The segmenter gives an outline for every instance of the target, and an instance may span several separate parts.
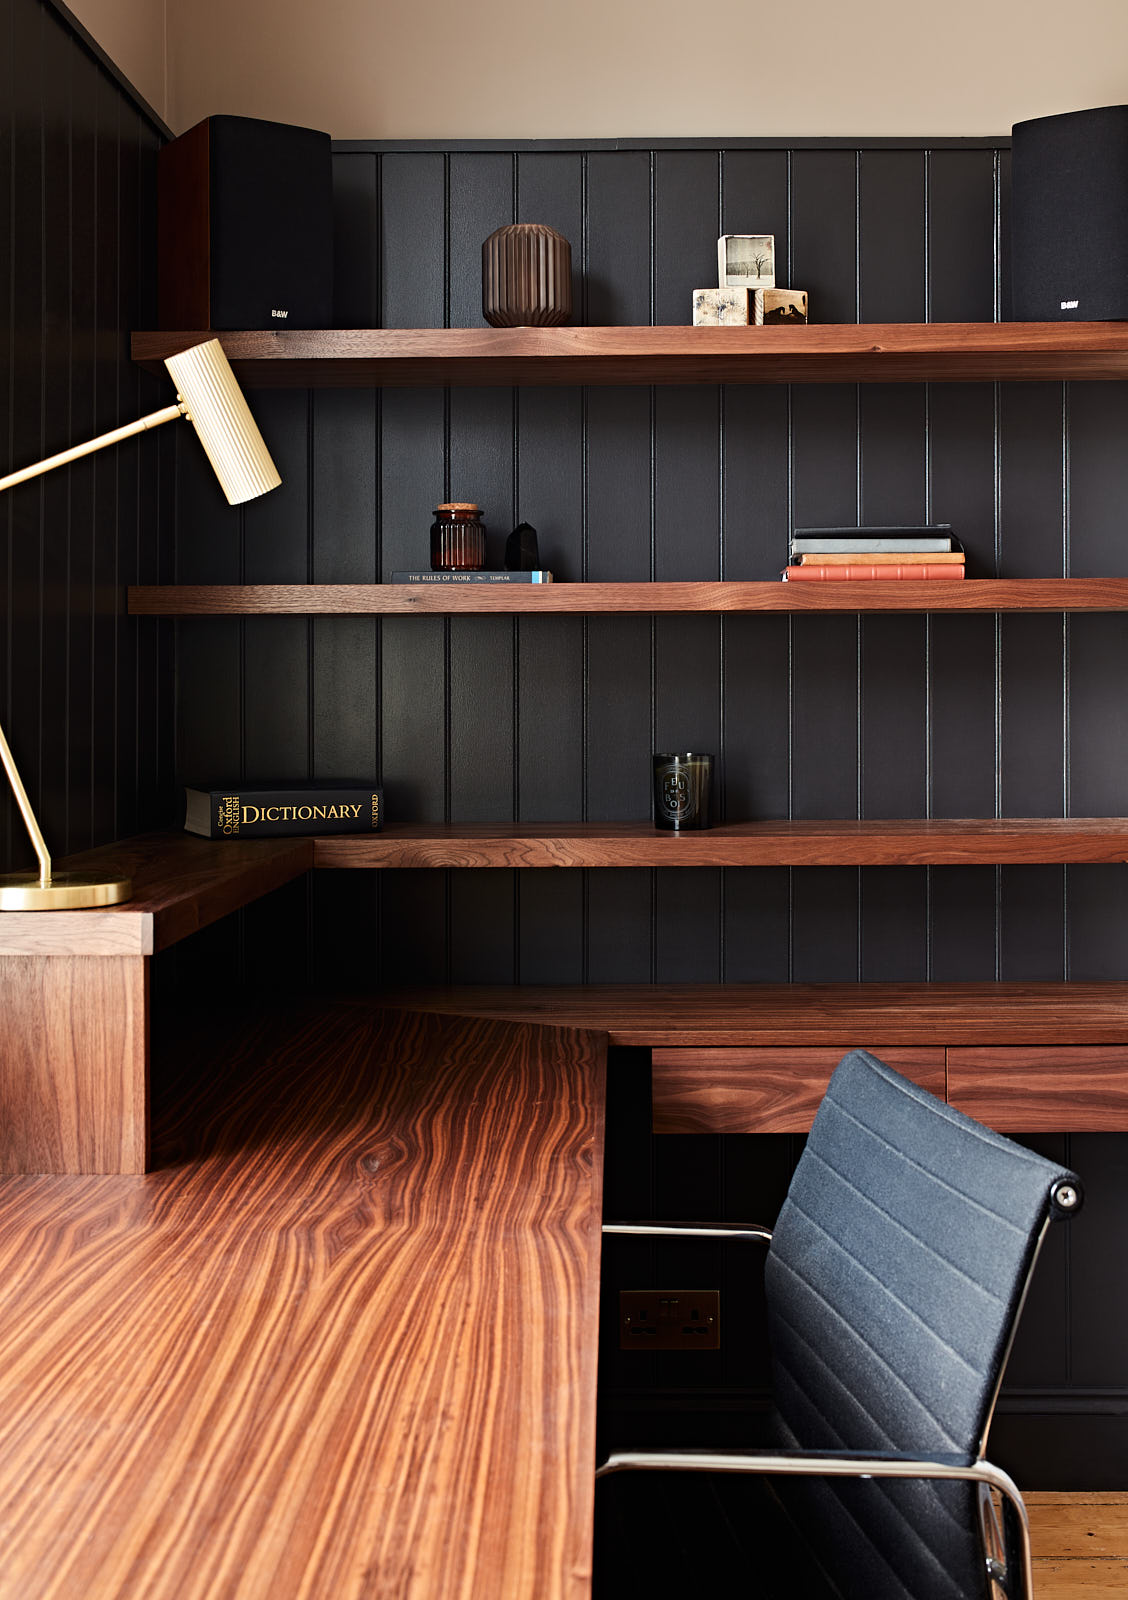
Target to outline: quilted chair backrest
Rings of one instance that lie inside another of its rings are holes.
[[[1073,1175],[953,1110],[861,1050],[840,1062],[815,1120],[775,1229],[765,1268],[775,1399],[781,1442],[793,1448],[979,1456],[998,1380],[1055,1185]],[[989,1590],[977,1529],[976,1490],[962,1483],[789,1480],[785,1500],[843,1596],[851,1600],[986,1600]]]

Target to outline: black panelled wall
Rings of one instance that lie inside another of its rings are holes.
[[[0,476],[169,404],[172,388],[140,373],[129,359],[129,332],[154,314],[155,160],[163,131],[59,7],[36,0],[0,1]],[[136,439],[0,495],[4,639],[0,657],[0,714],[51,852],[60,855],[152,827],[168,814],[172,761],[172,656],[167,630],[125,619],[124,585],[167,577],[172,546],[172,439],[155,436],[141,445]],[[0,857],[19,868],[33,864],[32,850],[6,784],[0,780]]]
[[[1120,616],[707,616],[199,619],[178,624],[178,770],[187,779],[382,773],[394,820],[627,819],[648,816],[648,757],[654,748],[706,748],[719,753],[721,815],[731,817],[1119,814],[1128,809],[1128,629]],[[371,581],[426,562],[431,508],[442,499],[471,499],[484,506],[496,566],[505,534],[521,519],[538,528],[545,563],[563,580],[765,578],[780,570],[791,524],[951,520],[964,538],[973,576],[1128,574],[1128,393],[1121,383],[1088,384],[263,392],[253,400],[284,477],[282,490],[239,514],[226,511],[190,440],[181,440],[176,569],[179,582]],[[1006,149],[985,143],[768,146],[665,142],[649,148],[337,146],[339,325],[480,326],[480,243],[494,227],[518,219],[551,223],[572,240],[578,314],[589,323],[687,323],[692,288],[713,282],[720,231],[774,231],[780,282],[808,288],[815,320],[988,320],[1004,314]],[[362,989],[384,983],[1106,978],[1128,971],[1125,867],[332,873],[247,915],[238,936],[249,975]],[[1128,1394],[1128,1297],[1121,1242],[1128,1206],[1125,1140],[1064,1135],[1047,1141],[1088,1179],[1087,1214],[1049,1249],[1016,1357],[999,1437],[1025,1483],[1119,1482]],[[609,1182],[621,1208],[668,1215],[771,1214],[791,1166],[788,1140],[621,1138]],[[740,1409],[759,1380],[732,1339],[719,1357],[606,1356],[608,1396],[638,1427],[655,1407]],[[694,1281],[723,1283],[732,1331],[746,1302],[746,1262],[696,1257]],[[608,1290],[690,1270],[661,1254],[611,1267]],[[206,944],[209,981],[235,935],[227,928]],[[642,1115],[641,1087],[624,1114]]]

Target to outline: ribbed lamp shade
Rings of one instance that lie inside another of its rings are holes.
[[[212,339],[166,359],[165,364],[177,387],[178,395],[231,505],[243,503],[278,486],[281,480],[218,339]]]
[[[486,321],[496,327],[553,326],[568,322],[572,313],[571,256],[569,241],[549,226],[534,224],[516,224],[497,229],[483,244],[483,311]]]

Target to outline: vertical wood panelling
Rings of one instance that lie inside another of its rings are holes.
[[[789,768],[790,746],[789,697],[789,620],[784,616],[726,617],[723,636],[723,677],[721,700],[724,758],[718,813],[722,820],[784,818],[789,815]]]
[[[342,328],[380,326],[381,303],[380,159],[373,153],[338,154],[333,163],[334,254],[334,280],[333,303],[335,325]]]
[[[516,946],[519,931],[515,894],[516,873],[509,871],[479,871],[450,873],[449,903],[452,927],[472,931],[469,935],[452,937],[449,957],[450,981],[458,983],[511,983],[518,980]],[[395,938],[394,926],[390,926],[390,937]]]
[[[93,458],[95,537],[93,542],[92,635],[89,687],[92,724],[103,706],[114,705],[119,627],[116,613],[120,605],[117,540],[100,537],[101,530],[118,526],[117,484],[122,465],[120,453],[111,449]],[[99,73],[95,103],[96,125],[95,180],[97,219],[95,274],[95,314],[98,328],[121,327],[118,287],[121,196],[119,188],[118,118],[121,95],[118,86],[107,76]],[[116,751],[113,737],[92,740],[89,836],[91,840],[114,836],[116,816]],[[127,354],[120,336],[94,367],[94,433],[115,425],[121,418],[119,380]]]
[[[931,980],[940,982],[991,981],[998,977],[998,872],[990,867],[946,867],[930,869],[930,896]]]
[[[653,323],[651,173],[653,157],[647,151],[594,151],[587,156],[586,215],[583,320],[590,325],[645,325]]]
[[[790,282],[809,292],[811,319],[821,322],[853,322],[858,320],[857,153],[847,150],[804,150],[795,151],[791,156]]]
[[[0,245],[0,458],[15,468],[129,420],[169,398],[128,360],[128,333],[152,314],[154,157],[162,134],[94,58],[55,9],[36,0],[5,0],[0,15],[0,188],[5,217]],[[168,572],[173,520],[158,516],[160,446],[155,439],[127,444],[3,495],[5,643],[0,711],[51,849],[58,854],[171,820],[171,668],[168,625],[138,631],[123,615],[123,587],[148,571]],[[0,785],[0,851],[6,864],[25,865],[31,852],[5,785]]]
[[[994,302],[999,234],[996,211],[996,154],[988,149],[933,149],[928,155],[928,249],[927,253],[928,319],[934,321],[992,321],[996,315]]]
[[[14,402],[14,363],[15,331],[10,313],[14,267],[12,249],[0,247],[0,370],[6,377],[0,381],[0,457],[6,473],[17,465],[11,458],[11,424]],[[3,119],[0,135],[0,202],[10,214],[13,203],[13,82],[14,0],[0,0],[0,115]],[[3,618],[7,635],[11,639],[13,597],[10,574],[13,536],[11,495],[0,497],[0,547],[4,588]],[[14,860],[14,831],[20,824],[12,797],[6,791],[0,799],[0,850],[6,863]],[[9,735],[13,732],[11,686],[14,663],[10,647],[0,652],[0,716]],[[18,859],[23,860],[27,846],[21,841]]]
[[[446,230],[446,157],[440,153],[383,154],[376,189],[380,211],[376,234],[379,246],[381,310],[379,325],[390,327],[441,327],[446,319],[448,265]],[[365,235],[371,237],[373,230],[370,226]]]
[[[959,617],[934,615],[928,622],[930,815],[941,816],[992,816],[998,810],[997,629],[994,617]],[[995,575],[995,423],[996,389],[988,385],[933,385],[929,391],[928,460],[931,520],[951,522],[964,543],[969,575],[985,577]]]
[[[777,282],[782,285],[791,284],[789,222],[789,163],[787,150],[731,150],[722,150],[720,172],[721,198],[720,233],[765,233],[773,235],[775,241]],[[701,286],[713,282],[710,276]]]
[[[1087,1227],[1069,1240],[1070,1282],[1074,1289],[1067,1312],[1070,1347],[1070,1380],[1081,1387],[1124,1389],[1124,1328],[1128,1318],[1128,1291],[1123,1274],[1109,1266],[1119,1259],[1128,1207],[1128,1146],[1123,1138],[1105,1134],[1070,1135],[1070,1160],[1078,1172],[1090,1171],[1098,1181],[1088,1187],[1086,1199],[1088,1210]]]
[[[860,980],[870,982],[895,981],[925,981],[929,976],[927,874],[911,868],[871,869],[860,872]]]
[[[1014,978],[1054,981],[1065,978],[1064,918],[1066,899],[1066,868],[1053,866],[1011,866],[1000,871],[1000,976],[1004,981]]]
[[[68,604],[69,552],[68,519],[69,488],[65,471],[41,479],[39,490],[44,533],[42,556],[43,602],[41,653],[42,747],[39,779],[41,799],[40,823],[52,849],[66,848],[68,826],[68,744],[65,737],[51,737],[48,731],[66,729],[68,711]],[[70,107],[65,99],[43,99],[43,329],[66,328],[70,308]],[[60,29],[46,28],[42,31],[44,81],[67,82],[71,53],[66,35]],[[46,404],[44,447],[49,452],[70,444],[68,406]],[[64,346],[54,347],[44,344],[50,386],[63,395],[69,382],[69,350]],[[118,702],[119,756],[132,748],[131,720]],[[137,680],[127,664],[118,679],[118,695],[127,696]]]
[[[924,151],[873,150],[860,152],[858,179],[858,254],[859,320],[865,322],[896,321],[914,322],[926,320],[926,190],[924,175],[927,157]]]
[[[852,982],[859,980],[859,871],[851,868],[810,869],[792,869],[792,979],[797,982]]]
[[[723,959],[722,982],[787,982],[791,975],[790,906],[790,871],[784,867],[759,870],[728,869],[722,874],[723,896]]]
[[[269,773],[276,777],[300,781],[310,776],[308,759],[311,710],[310,697],[309,623],[304,618],[286,618],[282,629],[271,629],[267,618],[247,618],[243,625],[243,757],[248,774]],[[309,433],[309,398],[300,391],[256,396],[256,415],[274,459],[287,465],[281,486],[270,496],[248,503],[242,511],[245,582],[302,582],[309,577],[308,533],[309,467],[307,444]]]
[[[96,464],[92,457],[66,469],[71,497],[69,564],[68,736],[69,796],[89,788],[93,745],[95,740],[90,693],[93,646],[93,579],[97,522],[95,512]],[[96,104],[97,82],[77,57],[72,58],[71,93],[71,192],[72,196],[71,325],[77,329],[97,329],[96,295],[98,222],[96,154],[97,140]],[[96,353],[87,339],[71,338],[69,422],[73,439],[91,438],[100,430],[95,405]],[[90,842],[89,807],[76,806],[68,797],[68,849],[75,850]]]
[[[13,16],[12,51],[21,68],[13,74],[10,91],[11,210],[10,257],[10,297],[9,442],[14,467],[41,457],[46,409],[45,374],[37,354],[43,343],[42,271],[45,243],[41,228],[43,171],[42,152],[42,13],[38,7],[16,5]],[[39,752],[46,733],[41,721],[41,685],[39,659],[42,600],[40,573],[43,537],[40,486],[34,481],[7,492],[10,537],[6,576],[8,586],[9,696],[5,726],[14,755],[34,805],[40,792]],[[22,825],[15,816],[11,829],[15,859],[22,865],[33,858]]]
[[[719,233],[720,193],[719,151],[662,151],[654,155],[654,248],[652,269],[654,286],[654,321],[658,326],[690,322],[693,288],[714,285],[717,277],[716,239]]]
[[[1066,951],[1070,977],[1077,970],[1093,981],[1108,977],[1118,981],[1128,969],[1128,921],[1124,915],[1128,885],[1128,867],[1119,865],[1102,870],[1087,865],[1069,868],[1066,937]]]
[[[520,152],[516,158],[516,221],[542,224],[559,230],[570,243],[572,256],[573,320],[579,321],[583,303],[583,258],[585,159],[583,152],[533,152]]]
[[[593,983],[643,983],[651,981],[651,910],[654,873],[630,869],[612,869],[586,873],[585,902],[587,925],[585,948],[585,981]]]

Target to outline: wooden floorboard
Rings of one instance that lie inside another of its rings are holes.
[[[1099,1491],[1059,1493],[1044,1491],[1024,1494],[1031,1525],[1036,1600],[1088,1600],[1092,1597],[1128,1597],[1128,1492]]]
[[[155,1131],[156,1172],[136,1177],[5,1177],[0,1187],[0,1597],[12,1600],[365,1600],[580,1599],[589,1589],[601,1172],[603,1040],[578,1031],[385,1013],[357,1004],[255,1021],[232,1043],[179,1042],[181,1079],[167,1090]]]

